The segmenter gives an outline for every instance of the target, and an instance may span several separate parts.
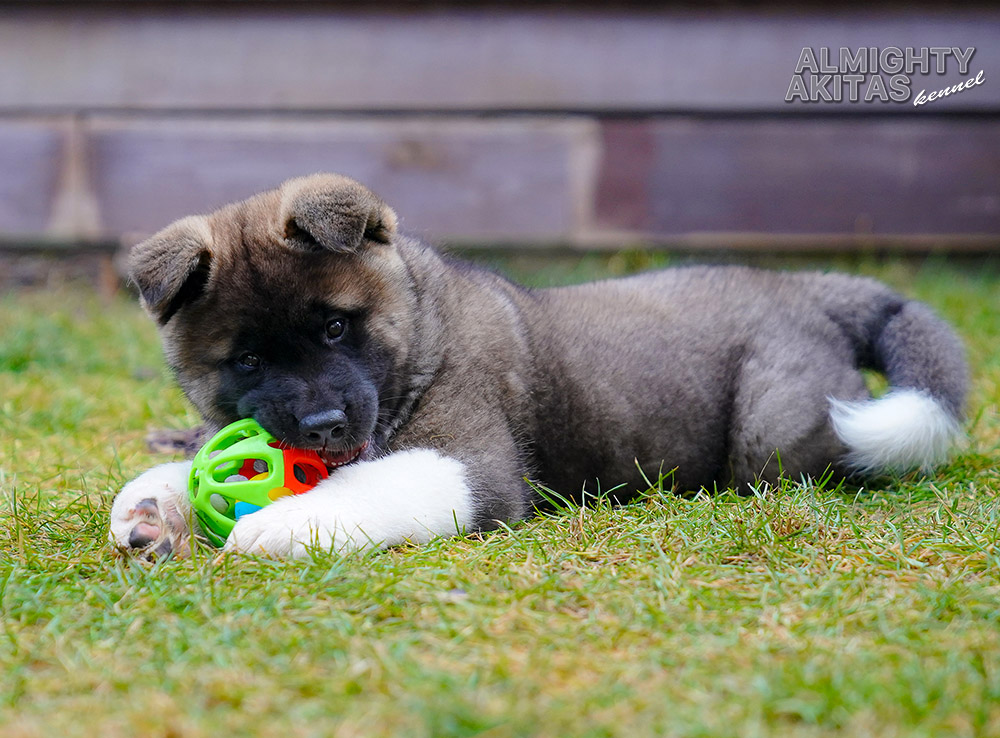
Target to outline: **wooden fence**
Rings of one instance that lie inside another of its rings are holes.
[[[940,10],[905,5],[805,6],[729,5],[706,9],[540,5],[373,4],[123,3],[9,5],[0,6],[0,242],[11,243],[112,243],[152,232],[178,216],[210,209],[298,175],[329,169],[362,179],[396,207],[405,228],[437,240],[476,244],[738,246],[806,248],[882,244],[988,250],[1000,246],[1000,11],[987,6]],[[847,90],[836,54],[848,48],[848,62],[887,62],[883,49],[915,50],[918,68],[907,77],[907,101],[865,100],[874,72],[865,74],[857,102],[786,100],[806,47],[816,56],[816,80],[806,68],[801,79],[814,88]],[[981,72],[979,84],[916,106],[917,93],[957,85]],[[939,51],[975,49],[962,70],[958,54]],[[920,68],[919,49],[940,49],[927,57],[927,69]],[[823,48],[833,52],[821,69]]]

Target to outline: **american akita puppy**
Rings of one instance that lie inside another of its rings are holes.
[[[739,486],[784,475],[865,474],[930,466],[942,459],[960,428],[968,376],[959,339],[932,311],[872,280],[835,274],[770,272],[745,268],[681,268],[571,287],[537,290],[523,288],[488,271],[446,258],[428,246],[398,233],[396,214],[367,188],[343,176],[315,174],[212,213],[180,220],[133,249],[130,269],[146,309],[159,325],[167,362],[211,429],[250,416],[290,446],[317,449],[334,472],[306,495],[285,498],[237,522],[226,549],[283,556],[301,555],[309,544],[340,550],[488,529],[526,517],[539,501],[529,479],[567,496],[617,487],[620,500],[665,470],[677,490]],[[127,484],[113,504],[110,537],[123,550],[148,555],[186,552],[193,530],[186,485],[189,462],[156,467]],[[871,399],[860,369],[884,371],[892,388],[883,398]]]

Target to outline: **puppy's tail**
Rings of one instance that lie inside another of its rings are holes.
[[[928,469],[944,461],[960,433],[968,382],[968,372],[961,343],[951,328],[922,303],[897,299],[885,306],[879,317],[868,326],[867,335],[859,343],[858,361],[864,367],[882,371],[889,381],[890,391],[881,398],[855,402],[831,399],[831,419],[835,433],[849,450],[846,461],[850,467],[860,472],[903,471],[919,468]]]

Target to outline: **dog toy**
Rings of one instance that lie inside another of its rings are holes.
[[[238,519],[254,512],[282,497],[306,492],[328,476],[328,469],[317,452],[303,449],[281,448],[277,440],[252,419],[244,419],[228,425],[211,438],[194,457],[189,480],[189,493],[192,506],[208,539],[217,546],[222,546]]]

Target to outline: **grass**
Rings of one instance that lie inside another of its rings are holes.
[[[249,559],[215,561],[211,551],[151,566],[120,560],[105,545],[107,515],[115,489],[134,474],[169,457],[150,455],[142,439],[150,428],[187,427],[198,421],[164,372],[151,326],[127,296],[105,303],[81,287],[0,295],[0,734],[7,736],[205,736],[253,734],[267,736],[734,736],[976,736],[1000,733],[1000,275],[988,269],[889,260],[851,264],[931,303],[955,324],[967,342],[974,373],[969,442],[952,463],[933,476],[887,480],[866,490],[790,484],[752,496],[674,497],[653,486],[642,501],[626,507],[570,507],[485,536],[440,540],[425,546],[291,563]],[[573,277],[646,265],[645,258],[617,258],[573,265]],[[565,280],[563,270],[534,279]]]

